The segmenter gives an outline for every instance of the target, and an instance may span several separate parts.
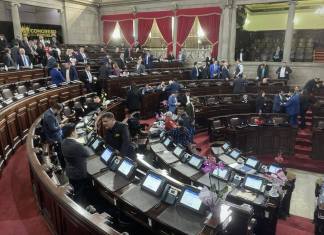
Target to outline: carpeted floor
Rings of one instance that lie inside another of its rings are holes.
[[[0,197],[0,235],[28,235],[32,234],[49,235],[50,233],[45,221],[39,212],[35,202],[29,175],[29,170],[25,147],[21,146],[18,150],[11,158],[6,166],[0,179],[0,188],[1,192]],[[311,220],[296,216],[292,216],[285,220],[279,220],[277,228],[277,235],[285,235],[289,234],[300,235],[307,235],[314,234],[314,226]],[[198,146],[202,148],[202,155],[207,155],[209,150],[208,137],[205,133],[201,133],[196,136],[195,140]]]
[[[25,146],[21,146],[11,158],[5,168],[0,179],[0,234],[7,235],[25,235],[32,234],[47,235],[51,234],[44,219],[39,212],[33,195],[29,172],[28,162],[26,154],[26,150]]]

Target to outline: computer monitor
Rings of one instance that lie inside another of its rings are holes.
[[[262,192],[263,192],[263,186],[264,182],[263,179],[257,176],[253,175],[247,175],[244,180],[243,187],[249,189],[253,191]]]
[[[201,168],[204,161],[205,160],[201,157],[197,155],[193,154],[192,154],[188,162],[188,164],[199,170]]]
[[[179,158],[184,154],[185,150],[182,146],[177,145],[175,149],[173,150],[173,154]]]
[[[199,197],[200,190],[187,186],[188,187],[184,187],[179,198],[178,204],[181,206],[191,210],[197,213],[202,214],[204,213],[205,206],[203,204],[200,198]]]
[[[156,196],[160,196],[164,189],[166,184],[166,179],[162,176],[155,173],[151,171],[149,171],[142,182],[141,187],[143,190],[147,191],[152,194]]]
[[[171,139],[167,137],[167,138],[164,139],[163,144],[164,145],[167,147],[171,144]]]
[[[114,153],[113,152],[110,148],[106,148],[103,152],[100,157],[103,162],[108,165],[111,161],[113,158]]]
[[[228,181],[228,180],[230,173],[229,168],[217,168],[212,172],[212,176],[213,176],[220,179],[227,181]]]
[[[132,160],[128,158],[124,158],[119,165],[117,169],[117,173],[120,174],[128,179],[132,177],[134,172],[136,168],[135,164]]]
[[[222,149],[226,151],[230,146],[230,144],[226,142],[222,145]]]
[[[230,153],[229,155],[234,159],[236,160],[240,157],[241,153],[239,150],[235,149],[233,149]]]
[[[246,165],[252,168],[256,169],[258,167],[259,163],[259,161],[257,159],[249,157],[246,161],[245,164]]]
[[[98,149],[99,145],[100,147],[101,140],[99,138],[95,138],[93,142],[91,144],[91,148],[94,150]]]
[[[282,168],[280,166],[276,165],[270,165],[268,169],[268,173],[269,172],[273,174],[276,174],[277,172],[282,170]]]

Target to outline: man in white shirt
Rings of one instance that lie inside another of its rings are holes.
[[[20,48],[19,51],[19,55],[17,63],[20,65],[18,66],[25,67],[30,67],[31,64],[30,61],[29,57],[25,54],[25,50],[22,48]]]
[[[91,92],[93,89],[93,85],[97,78],[92,75],[91,72],[91,68],[89,64],[86,64],[85,66],[85,70],[80,73],[80,79],[85,85],[88,92]]]
[[[236,62],[237,65],[236,66],[235,73],[234,71],[234,76],[237,77],[243,78],[244,67],[243,66],[241,62],[242,61],[238,59]]]
[[[278,75],[278,79],[284,80],[286,85],[287,85],[287,81],[288,83],[290,73],[292,73],[292,71],[290,67],[286,65],[286,62],[284,62],[283,61],[282,66],[279,67],[276,72]]]

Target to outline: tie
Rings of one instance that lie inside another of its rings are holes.
[[[70,82],[70,70],[66,70],[66,82]]]
[[[87,70],[87,74],[89,82],[92,83],[92,76],[90,72],[88,71]]]
[[[24,62],[24,66],[28,66],[28,62],[26,57],[27,56],[23,55]]]

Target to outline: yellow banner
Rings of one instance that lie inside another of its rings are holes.
[[[23,36],[32,37],[36,37],[41,35],[45,38],[47,38],[52,37],[52,36],[57,34],[57,30],[53,29],[46,29],[30,28],[30,26],[23,25],[22,28],[22,34]]]

